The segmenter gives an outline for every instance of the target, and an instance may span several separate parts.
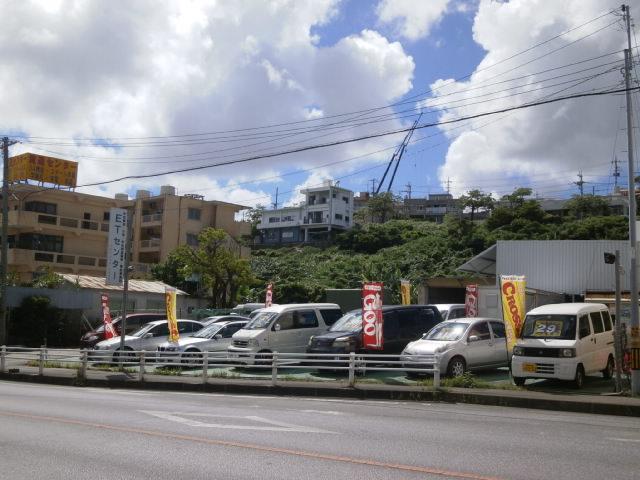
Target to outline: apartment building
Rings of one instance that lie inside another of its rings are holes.
[[[427,198],[404,198],[404,213],[409,217],[433,221],[437,223],[442,223],[446,214],[461,215],[462,211],[457,200],[450,193],[441,193],[437,194],[429,194]]]
[[[203,228],[212,227],[223,229],[230,235],[230,245],[237,249],[238,255],[247,255],[247,250],[232,239],[250,233],[250,224],[235,220],[235,214],[246,207],[230,203],[204,200],[202,196],[177,196],[174,187],[162,186],[159,195],[151,195],[149,191],[139,190],[132,200],[125,194],[119,194],[112,198],[74,192],[69,190],[47,189],[32,184],[18,183],[10,187],[8,229],[9,245],[8,266],[10,272],[16,272],[22,281],[30,281],[36,273],[49,266],[56,272],[83,275],[101,276],[105,274],[110,208],[134,208],[131,264],[135,267],[133,277],[146,274],[152,264],[164,261],[172,250],[181,245],[197,245],[197,236]]]
[[[259,244],[272,245],[291,243],[301,243],[320,242],[329,240],[334,233],[350,229],[353,225],[354,198],[352,191],[333,184],[328,180],[322,186],[300,190],[305,196],[305,201],[298,206],[265,211],[257,228],[260,233]]]

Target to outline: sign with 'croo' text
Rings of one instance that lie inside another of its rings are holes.
[[[371,283],[365,283],[362,290],[363,310],[362,314],[363,328],[363,348],[368,349],[379,350],[383,349],[383,320],[382,309],[383,301],[382,297],[383,289],[383,282],[373,282]]]
[[[522,328],[525,315],[526,303],[526,295],[525,291],[526,281],[524,276],[506,276],[502,275],[500,278],[500,283],[503,317],[506,331],[507,343],[507,351],[511,353]]]
[[[124,270],[126,250],[127,234],[127,210],[119,208],[110,209],[109,231],[107,257],[106,276],[106,285],[122,285],[124,277]]]

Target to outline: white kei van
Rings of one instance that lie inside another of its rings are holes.
[[[229,357],[245,364],[252,364],[257,354],[263,353],[282,352],[290,353],[305,352],[310,337],[323,333],[343,315],[338,304],[331,303],[309,303],[305,304],[290,304],[276,305],[263,309],[244,327],[232,336],[232,345],[228,347]]]
[[[586,374],[601,372],[605,378],[611,378],[614,370],[614,348],[613,325],[607,306],[593,303],[547,304],[527,312],[520,337],[514,347],[511,365],[513,378],[516,385],[524,385],[527,378],[551,378],[572,381],[576,388],[581,388]]]

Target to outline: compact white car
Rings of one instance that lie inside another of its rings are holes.
[[[225,352],[225,358],[227,349],[231,343],[233,334],[246,325],[249,320],[243,319],[244,320],[225,321],[213,323],[190,336],[180,338],[177,343],[165,342],[159,345],[157,349],[157,360],[163,363],[177,363],[200,362],[203,357],[201,352]],[[219,356],[212,358],[212,363],[221,360]]]

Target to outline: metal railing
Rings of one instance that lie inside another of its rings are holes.
[[[347,386],[354,387],[357,377],[365,378],[368,373],[379,372],[396,372],[404,374],[427,374],[433,377],[433,388],[438,389],[440,385],[439,355],[412,355],[410,360],[399,355],[349,353],[345,354],[294,353],[272,352],[248,353],[238,357],[232,352],[184,352],[164,351],[104,350],[32,348],[1,346],[0,351],[0,373],[8,373],[8,361],[19,361],[38,368],[38,375],[43,376],[47,368],[76,368],[78,379],[87,379],[87,373],[91,368],[102,369],[112,367],[123,369],[138,369],[128,373],[137,373],[138,381],[143,382],[147,373],[147,365],[152,365],[156,368],[174,367],[174,369],[163,370],[162,375],[173,374],[179,375],[186,369],[202,370],[199,374],[203,383],[207,383],[211,375],[210,370],[223,368],[248,369],[260,371],[269,371],[271,384],[275,386],[280,382],[288,379],[278,378],[293,370],[339,373],[347,374]],[[253,382],[257,378],[245,378]],[[257,379],[265,380],[265,376]]]

